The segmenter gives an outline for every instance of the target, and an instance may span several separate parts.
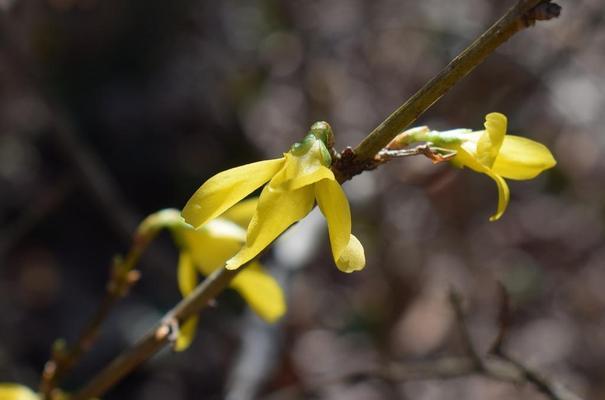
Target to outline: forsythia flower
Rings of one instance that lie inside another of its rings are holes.
[[[34,392],[30,389],[24,386],[14,383],[0,383],[0,400],[39,400],[40,397]]]
[[[214,219],[197,229],[184,222],[179,210],[171,209],[163,210],[149,216],[141,225],[141,230],[169,228],[180,251],[178,266],[178,282],[181,293],[184,297],[194,290],[198,282],[198,273],[208,276],[215,270],[224,266],[225,262],[241,249],[246,239],[246,230],[237,223],[247,225],[255,208],[256,199],[240,203],[225,213],[225,218]],[[273,277],[266,272],[258,262],[254,261],[231,281],[230,286],[238,291],[256,313],[267,322],[273,322],[283,315],[286,308],[283,292]],[[175,347],[177,351],[185,350],[193,339],[197,323],[197,317],[192,317],[181,326]]]
[[[442,132],[419,128],[411,130],[406,142],[421,141],[430,142],[440,147],[457,151],[451,162],[460,167],[466,167],[489,176],[496,182],[498,189],[498,205],[496,213],[490,217],[490,221],[494,221],[500,218],[506,209],[509,202],[510,194],[509,188],[504,178],[516,180],[526,180],[534,178],[542,172],[556,165],[556,161],[547,147],[542,144],[526,138],[512,135],[506,135],[507,125],[507,118],[501,113],[491,113],[486,116],[485,130],[479,131],[472,131],[468,129],[458,129]]]
[[[183,210],[185,221],[196,227],[202,226],[208,221],[220,215],[226,210],[264,184],[269,182],[262,191],[256,211],[248,228],[245,247],[227,261],[226,268],[236,269],[255,257],[292,224],[304,218],[312,209],[316,200],[327,221],[334,262],[342,272],[350,272],[362,269],[365,265],[365,257],[362,245],[356,237],[351,234],[351,218],[348,200],[330,168],[332,161],[329,151],[333,138],[330,126],[325,121],[313,124],[309,133],[300,143],[296,143],[282,158],[263,161],[245,165],[224,171],[210,178],[196,191]]]

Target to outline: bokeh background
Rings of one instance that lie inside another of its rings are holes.
[[[338,149],[353,146],[499,16],[513,1],[314,0],[310,1],[0,0],[0,381],[17,381],[35,388],[52,342],[59,337],[73,339],[101,299],[113,255],[127,251],[131,235],[141,217],[164,207],[180,207],[204,180],[222,169],[280,155],[317,120],[329,120],[336,133]],[[363,272],[344,276],[333,266],[322,218],[267,259],[288,290],[290,310],[279,326],[268,328],[249,316],[241,299],[233,292],[224,293],[213,308],[203,312],[200,332],[192,348],[184,353],[161,352],[103,398],[111,399],[294,398],[310,386],[319,399],[543,399],[532,387],[507,385],[480,377],[396,383],[374,379],[346,382],[326,378],[357,368],[391,360],[409,362],[464,353],[447,296],[452,286],[464,296],[471,335],[484,352],[498,332],[498,281],[510,292],[514,312],[506,350],[591,399],[605,398],[605,208],[603,115],[605,111],[605,6],[601,0],[561,1],[563,16],[518,34],[417,121],[436,129],[481,128],[484,115],[495,110],[508,115],[510,131],[548,144],[559,163],[556,168],[529,182],[511,182],[512,200],[501,222],[487,222],[496,205],[496,187],[488,177],[417,158],[403,159],[357,177],[345,185],[352,203],[354,231],[365,245],[368,265]],[[175,277],[176,253],[168,237],[162,236],[141,263],[143,278],[105,324],[100,341],[64,384],[74,390],[148,329],[179,299]]]

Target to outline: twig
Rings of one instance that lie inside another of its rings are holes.
[[[217,296],[245,266],[235,270],[228,270],[224,268],[220,268],[206,278],[190,295],[185,298],[166,314],[159,323],[130,349],[115,359],[92,379],[86,386],[72,396],[69,400],[85,400],[101,396],[130,372],[170,342],[170,338],[174,323],[181,324],[207,306],[209,302]]]
[[[114,305],[127,294],[133,284],[139,280],[141,274],[135,268],[142,254],[157,233],[157,230],[143,234],[139,233],[135,235],[132,246],[125,258],[117,257],[113,262],[110,278],[106,286],[106,294],[89,322],[80,334],[74,345],[66,349],[62,341],[56,342],[51,355],[51,359],[45,364],[40,385],[40,391],[44,399],[51,399],[55,389],[60,381],[77,363],[80,359],[93,345],[99,333],[102,324],[109,314]]]
[[[478,375],[501,382],[506,382],[519,385],[530,383],[552,400],[581,400],[583,399],[563,388],[560,384],[547,381],[536,372],[512,360],[489,356],[482,359],[482,367],[478,368],[475,360],[468,356],[464,357],[445,357],[430,361],[420,362],[394,362],[384,366],[375,367],[325,379],[317,383],[305,388],[291,386],[279,390],[266,398],[276,400],[282,398],[295,398],[296,394],[310,395],[315,394],[327,386],[335,384],[354,383],[370,379],[378,379],[396,383],[427,380],[449,380],[474,375]]]
[[[537,371],[530,368],[522,363],[503,353],[499,354],[500,359],[504,360],[515,366],[522,376],[524,382],[530,383],[537,389],[552,400],[583,400],[578,395],[572,392],[558,382],[550,380]]]
[[[341,154],[341,158],[334,168],[339,180],[348,180],[353,176],[367,170],[375,168],[374,156],[399,133],[405,129],[478,65],[484,61],[494,50],[518,32],[532,25],[539,20],[548,20],[559,16],[561,8],[548,0],[520,0],[512,7],[492,26],[452,61],[440,72],[378,126],[353,150],[347,149]]]
[[[504,345],[509,331],[512,315],[510,303],[510,296],[503,284],[499,282],[500,296],[500,303],[498,315],[498,320],[499,328],[497,336],[489,352],[500,359],[505,361],[515,366],[522,376],[525,381],[531,383],[541,392],[553,400],[582,400],[579,396],[570,391],[558,382],[552,381],[547,378],[537,371],[534,370],[507,354],[504,349]]]
[[[567,389],[559,383],[548,379],[537,371],[525,365],[502,352],[490,353],[485,356],[481,356],[475,347],[470,336],[462,306],[462,298],[458,293],[452,290],[450,294],[450,301],[464,341],[467,355],[462,357],[445,357],[431,361],[410,363],[402,362],[393,362],[386,365],[370,367],[364,370],[359,370],[327,378],[309,387],[303,388],[289,387],[271,395],[270,399],[291,398],[296,394],[310,394],[315,393],[327,386],[338,383],[353,383],[369,379],[379,379],[396,383],[421,380],[444,380],[473,375],[477,375],[503,382],[508,382],[518,384],[531,384],[539,391],[544,394],[551,400],[582,400],[582,398]],[[501,328],[500,332],[506,331]]]
[[[482,371],[485,369],[483,361],[479,353],[475,347],[470,334],[466,320],[466,317],[462,307],[462,298],[460,294],[452,288],[450,291],[449,299],[453,309],[466,352],[471,360],[472,360],[477,371]]]

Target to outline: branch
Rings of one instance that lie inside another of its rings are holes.
[[[245,266],[236,270],[218,269],[204,280],[192,293],[181,301],[170,311],[164,317],[156,326],[130,349],[115,359],[92,379],[86,386],[72,396],[69,400],[85,400],[102,396],[109,389],[142,363],[169,343],[175,334],[175,328],[207,306],[209,302],[217,296]]]
[[[374,156],[389,143],[395,136],[406,128],[484,60],[497,48],[518,32],[540,20],[548,20],[559,16],[561,7],[549,0],[520,0],[512,7],[501,18],[409,99],[371,132],[354,150],[348,148],[344,150],[334,168],[339,180],[345,181],[362,172],[376,167]]]
[[[130,289],[140,278],[140,272],[135,269],[142,254],[158,232],[154,231],[145,233],[139,232],[135,235],[132,246],[125,258],[117,257],[113,263],[110,278],[106,286],[106,294],[86,326],[80,334],[74,345],[66,349],[63,340],[55,341],[50,360],[46,362],[42,375],[40,390],[44,399],[52,399],[55,389],[61,380],[79,361],[84,354],[89,351],[98,336],[101,326],[116,303],[127,294]]]
[[[555,382],[548,381],[537,372],[515,361],[497,357],[488,356],[481,360],[481,367],[476,362],[471,356],[464,357],[445,357],[431,361],[407,363],[392,363],[385,366],[362,371],[358,371],[321,382],[305,390],[306,394],[316,392],[330,384],[339,383],[352,383],[370,379],[380,379],[391,382],[396,383],[424,380],[449,380],[474,375],[479,375],[497,381],[518,384],[531,384],[547,396],[551,400],[583,400],[579,397]],[[273,398],[279,396],[269,396]]]
[[[458,293],[452,290],[450,294],[450,302],[464,341],[466,356],[456,357],[444,357],[431,361],[407,363],[403,362],[392,362],[386,365],[370,367],[364,370],[353,371],[327,378],[310,387],[302,388],[290,387],[281,390],[268,397],[274,400],[281,398],[292,398],[301,391],[308,395],[316,393],[326,386],[337,383],[353,383],[369,379],[379,379],[394,383],[422,380],[445,380],[474,375],[482,376],[490,379],[517,384],[530,384],[551,400],[583,400],[579,396],[571,392],[558,382],[548,379],[539,372],[506,355],[498,347],[498,353],[491,352],[483,357],[478,353],[471,339],[462,306],[462,298]],[[501,328],[496,343],[501,343],[505,330],[501,320]]]

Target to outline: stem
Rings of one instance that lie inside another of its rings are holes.
[[[245,266],[243,266],[236,270],[218,269],[209,276],[188,296],[181,301],[170,311],[164,317],[157,325],[131,348],[116,358],[100,372],[83,388],[72,396],[69,400],[84,400],[101,396],[134,369],[166,345],[174,334],[174,326],[177,326],[206,307],[211,300],[218,295]]]
[[[112,267],[111,276],[106,287],[106,294],[86,326],[81,332],[75,344],[67,349],[57,346],[53,349],[51,359],[45,364],[40,387],[43,399],[51,399],[56,388],[62,378],[78,363],[81,358],[93,345],[100,331],[100,327],[109,314],[114,305],[127,294],[132,285],[138,281],[140,274],[135,268],[142,254],[158,232],[151,232],[145,235],[136,235],[132,246],[124,260],[116,259]]]
[[[375,155],[391,141],[395,136],[406,128],[478,65],[484,61],[492,52],[515,34],[525,28],[530,26],[537,20],[547,20],[559,15],[560,7],[546,0],[520,0],[513,6],[493,25],[460,54],[456,57],[440,72],[379,125],[354,149],[354,160],[350,160],[349,171],[340,171],[348,179],[352,176],[370,168]]]

